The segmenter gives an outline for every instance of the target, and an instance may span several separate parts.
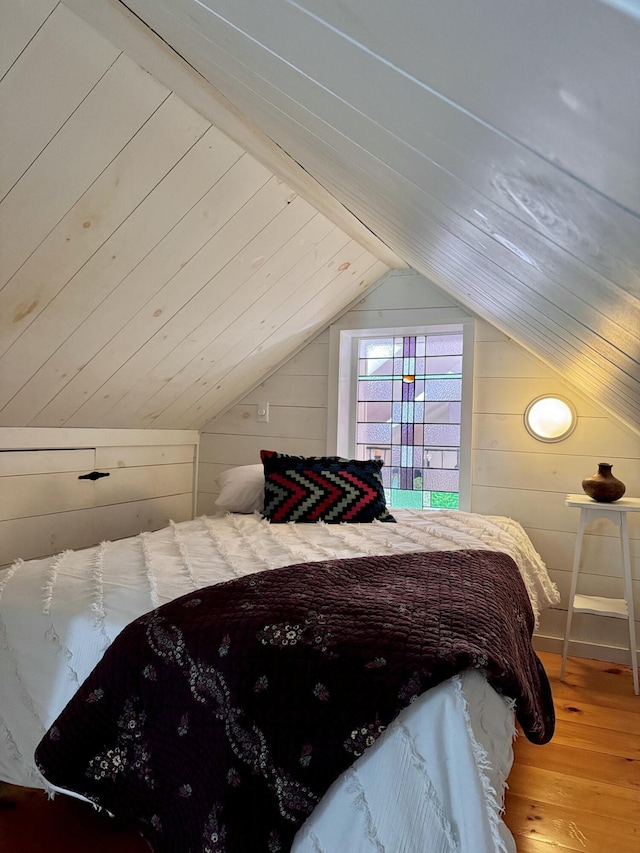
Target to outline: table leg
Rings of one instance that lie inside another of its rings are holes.
[[[578,577],[584,532],[587,520],[587,513],[582,508],[580,519],[575,548],[567,617],[563,647],[562,659],[560,677],[561,681],[564,681],[570,635]]]
[[[631,658],[631,662],[633,677],[634,691],[636,695],[640,694],[638,675],[637,648],[635,630],[635,619],[633,593],[631,573],[630,551],[626,513],[620,513],[620,531],[622,551],[625,594],[627,605]]]

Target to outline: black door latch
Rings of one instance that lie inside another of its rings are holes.
[[[111,475],[107,472],[93,471],[87,474],[81,475],[77,478],[80,480],[92,480],[94,481]]]

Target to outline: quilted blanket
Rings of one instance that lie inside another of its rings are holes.
[[[549,682],[530,644],[534,618],[524,585],[514,561],[503,553],[474,550],[345,559],[295,565],[254,574],[188,594],[137,619],[121,633],[38,746],[36,760],[45,777],[54,784],[82,794],[118,816],[135,823],[157,853],[209,853],[288,850],[296,831],[335,778],[379,736],[399,711],[428,688],[469,667],[480,668],[494,688],[516,699],[517,715],[529,740],[543,744],[553,735],[554,713]]]

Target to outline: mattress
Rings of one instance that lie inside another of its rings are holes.
[[[270,524],[256,515],[204,517],[80,551],[67,551],[44,560],[18,561],[0,577],[0,778],[15,784],[47,788],[32,756],[40,739],[123,627],[140,615],[192,590],[259,571],[302,562],[426,550],[484,549],[509,553],[521,572],[535,615],[559,601],[558,592],[523,529],[511,519],[450,511],[393,510],[398,524]],[[501,819],[502,794],[512,760],[513,710],[508,699],[498,696],[478,671],[468,671],[427,692],[401,714],[380,739],[335,784],[297,835],[294,851],[362,850],[512,850],[513,842]]]

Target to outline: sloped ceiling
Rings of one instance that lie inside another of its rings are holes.
[[[2,163],[0,224],[5,251],[1,272],[0,425],[201,427],[349,304],[389,266],[410,265],[548,363],[636,431],[640,422],[640,5],[634,0],[395,0],[385,3],[345,0],[127,0],[126,7],[115,0],[4,0],[0,96],[13,128]]]
[[[0,105],[3,121],[3,149],[0,167],[0,426],[199,428],[253,386],[385,272],[393,255],[353,219],[350,235],[285,182],[63,4],[44,0],[3,0]]]

